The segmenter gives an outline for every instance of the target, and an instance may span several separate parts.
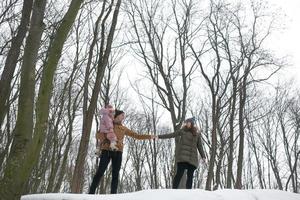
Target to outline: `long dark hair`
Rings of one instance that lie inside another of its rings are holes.
[[[195,123],[191,123],[191,127],[189,128],[185,125],[184,124],[183,129],[192,133],[194,135],[192,136],[197,136],[198,132],[198,130],[196,126],[193,124]]]

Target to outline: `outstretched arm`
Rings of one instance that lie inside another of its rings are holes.
[[[158,135],[158,138],[161,139],[165,139],[172,138],[176,137],[181,136],[181,131],[179,130],[177,131],[176,131],[172,133],[162,135]]]
[[[139,134],[125,127],[124,126],[125,130],[125,135],[126,135],[133,138],[140,140],[152,139],[155,137],[151,135],[147,135]]]

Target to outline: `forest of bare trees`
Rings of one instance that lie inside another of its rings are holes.
[[[2,0],[0,6],[0,197],[4,199],[19,199],[22,194],[60,192],[86,193],[100,160],[95,156],[95,134],[99,126],[99,109],[108,103],[126,112],[125,125],[140,134],[158,135],[172,132],[180,128],[187,117],[195,115],[209,165],[200,165],[195,174],[194,187],[209,190],[221,188],[252,189],[277,189],[300,193],[300,88],[292,81],[279,76],[290,64],[285,54],[278,58],[268,44],[273,34],[282,29],[281,15],[265,3],[258,0],[236,2],[223,0],[107,0],[95,1],[72,0],[68,1],[52,0]],[[172,180],[176,170],[174,153],[177,146],[177,140],[155,140],[147,142],[126,138],[118,191],[122,193],[146,189],[171,188]],[[97,193],[108,193],[110,185],[110,169],[101,181]]]

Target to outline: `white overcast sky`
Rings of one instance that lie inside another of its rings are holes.
[[[281,83],[283,82],[287,82],[294,77],[295,88],[299,88],[300,82],[300,0],[261,0],[268,2],[271,10],[277,10],[281,13],[282,19],[278,19],[282,23],[282,29],[276,32],[272,32],[271,37],[268,43],[270,45],[269,49],[275,52],[279,58],[284,56],[288,56],[288,62],[290,65],[281,71],[278,75],[273,78],[270,82],[274,84],[278,83],[279,79]],[[141,77],[139,76],[140,72],[140,66],[135,59],[125,62],[126,68],[131,73],[126,73],[126,79],[133,81]],[[233,2],[240,1],[242,0],[226,0],[229,2]],[[130,83],[126,83],[126,85]],[[135,95],[135,93],[132,94]]]
[[[290,67],[286,74],[286,78],[295,77],[293,78],[298,79],[297,82],[300,83],[300,0],[267,0],[270,4],[282,9],[282,11],[287,17],[283,20],[286,24],[286,29],[279,33],[277,37],[274,37],[274,41],[270,44],[276,48],[279,54],[284,55],[291,55],[290,62],[291,66]]]
[[[263,2],[267,2],[271,5],[269,6],[271,10],[278,10],[283,19],[277,19],[283,23],[281,29],[276,32],[272,32],[270,41],[269,39],[270,50],[275,51],[275,52],[279,58],[284,56],[288,57],[289,66],[279,73],[280,75],[280,80],[288,80],[294,78],[296,82],[300,84],[300,0],[262,0]],[[240,1],[242,0],[226,0],[229,2],[233,2]],[[272,80],[277,83],[278,77]],[[139,71],[136,69],[131,69],[131,71]],[[260,1],[256,0],[254,1]]]

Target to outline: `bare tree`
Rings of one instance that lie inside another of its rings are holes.
[[[4,176],[1,180],[1,187],[3,191],[3,195],[9,199],[18,199],[21,194],[33,168],[39,157],[39,153],[44,141],[47,124],[47,120],[49,112],[49,103],[51,95],[53,78],[56,67],[61,54],[62,48],[82,2],[74,0],[71,3],[68,11],[64,17],[63,21],[57,31],[56,36],[49,48],[49,55],[44,67],[36,107],[36,119],[35,128],[33,132],[33,109],[34,101],[35,79],[34,68],[44,26],[43,22],[46,1],[36,1],[34,5],[31,24],[29,32],[31,36],[27,38],[27,45],[25,48],[24,58],[29,59],[22,65],[21,86],[19,104],[19,111],[17,123],[15,131],[16,131],[13,144],[6,167],[6,171]],[[17,189],[11,190],[11,184],[18,185]],[[25,166],[20,169],[19,164]],[[27,94],[22,94],[23,91]]]
[[[111,48],[118,19],[119,9],[121,4],[121,0],[118,0],[115,6],[115,9],[113,13],[112,21],[111,26],[109,32],[107,36],[105,36],[105,29],[106,31],[105,24],[106,20],[110,13],[109,11],[102,21],[101,34],[101,39],[99,57],[97,65],[97,73],[95,83],[92,94],[89,106],[87,108],[87,98],[88,97],[84,96],[84,102],[83,111],[84,115],[83,120],[82,136],[79,148],[71,187],[71,191],[77,193],[82,191],[83,181],[82,176],[83,178],[84,167],[88,146],[93,117],[96,107],[98,97],[100,90],[100,85],[102,81],[109,57],[110,56]],[[113,4],[113,0],[110,6],[111,8]],[[90,77],[86,74],[87,79]],[[106,0],[103,4],[104,8]],[[86,88],[84,92],[86,96]]]
[[[297,183],[298,185],[297,175],[298,177],[297,170],[297,164],[299,161],[300,151],[298,146],[297,141],[299,141],[299,110],[298,101],[299,101],[298,97],[289,97],[289,90],[286,86],[287,89],[283,89],[277,88],[277,95],[275,100],[276,106],[276,119],[278,119],[278,124],[280,131],[282,134],[282,138],[286,157],[287,165],[288,166],[290,175],[289,175],[285,185],[285,190],[287,190],[289,186],[290,182],[291,182],[293,192],[298,193]],[[284,188],[279,188],[282,189]]]
[[[221,22],[219,18],[218,13],[214,11],[219,9],[217,4],[215,8],[213,3],[211,6],[211,11],[208,18],[208,27],[207,34],[210,47],[205,47],[206,43],[204,40],[202,47],[200,45],[200,50],[196,52],[196,51],[192,44],[189,44],[195,58],[203,76],[209,88],[211,97],[211,120],[212,124],[211,133],[211,141],[210,154],[208,174],[205,188],[208,190],[211,190],[211,186],[214,175],[214,166],[217,154],[217,134],[220,121],[220,116],[222,107],[221,102],[222,97],[226,94],[226,89],[228,86],[229,77],[227,76],[224,81],[221,72],[221,64],[222,60],[220,42],[218,36],[220,29],[219,25]],[[215,58],[209,63],[212,71],[213,71],[213,76],[209,77],[208,71],[205,67],[202,60],[202,56],[207,53],[210,48],[215,55]]]
[[[46,4],[46,0],[42,1],[38,1],[34,3],[34,12],[32,13],[31,24],[24,52],[24,58],[21,75],[20,94],[18,108],[18,115],[13,142],[4,172],[4,177],[0,180],[1,192],[1,196],[7,199],[19,199],[23,191],[25,182],[27,178],[22,171],[20,166],[24,164],[26,161],[27,149],[29,147],[33,131],[33,114],[35,82],[34,70],[37,58],[38,51],[43,30],[43,18]],[[7,94],[3,96],[3,104],[4,106],[8,95]],[[13,185],[18,186],[13,190]],[[24,26],[27,26],[26,22]]]
[[[156,102],[169,112],[171,118],[173,129],[176,130],[180,128],[186,115],[188,94],[193,73],[195,68],[193,63],[189,65],[188,46],[189,42],[193,36],[193,32],[191,22],[192,15],[195,7],[193,1],[172,1],[172,12],[168,13],[161,10],[163,7],[163,2],[158,0],[150,2],[142,0],[128,2],[127,12],[133,27],[132,39],[137,45],[137,50],[133,46],[135,55],[142,60],[147,69],[147,77],[155,87],[159,98]],[[170,30],[174,36],[172,39],[167,35]],[[174,14],[174,19],[170,18]],[[144,97],[150,99],[145,94]],[[176,143],[179,141],[177,137]],[[174,21],[172,24],[170,20]]]
[[[14,0],[3,0],[0,4],[0,77],[0,194],[7,199],[19,199],[21,194],[47,192],[82,192],[88,188],[100,161],[94,154],[94,133],[99,129],[99,108],[108,103],[119,109],[126,109],[127,117],[124,123],[138,132],[158,135],[179,129],[188,114],[196,116],[209,161],[208,169],[202,164],[196,171],[194,182],[196,188],[216,189],[221,188],[272,188],[300,192],[299,87],[292,83],[272,85],[274,76],[286,63],[275,57],[266,45],[280,17],[265,9],[264,4],[254,1],[247,3],[227,3],[212,0],[206,5],[197,0],[164,1],[131,0],[121,4],[121,0],[88,1],[76,0],[68,2],[49,0],[26,1]],[[119,192],[129,192],[151,188],[170,188],[176,169],[174,155],[177,141],[165,140],[142,142],[126,139],[123,164],[120,173]],[[132,73],[124,66],[128,63],[137,66],[138,80],[130,79],[131,87],[126,88],[124,73]],[[102,179],[97,193],[108,193],[111,178],[109,169]],[[132,95],[132,88],[137,94]],[[120,20],[125,23],[119,26]]]
[[[225,145],[229,144],[227,179],[226,183],[227,187],[232,187],[235,132],[238,131],[239,144],[237,172],[235,186],[237,188],[242,188],[242,173],[244,156],[245,118],[245,109],[248,96],[247,92],[253,83],[259,83],[269,79],[284,65],[280,60],[275,59],[273,55],[263,48],[263,44],[269,37],[273,29],[274,15],[268,16],[263,14],[264,10],[260,9],[260,5],[251,4],[253,22],[252,20],[246,22],[241,20],[244,18],[243,11],[246,7],[241,4],[225,4],[221,2],[211,1],[210,8],[207,19],[205,20],[206,28],[202,30],[207,32],[208,44],[203,37],[201,47],[201,38],[197,40],[197,48],[191,43],[190,45],[202,75],[208,86],[211,92],[211,121],[212,125],[211,132],[211,138],[212,142],[211,147],[209,169],[206,185],[206,189],[210,189],[214,174],[214,164],[217,155],[220,158],[218,162],[216,174],[216,184],[220,185],[220,168],[223,157],[224,150]],[[258,70],[265,70],[269,70],[265,77],[255,77],[253,74]],[[229,141],[225,140],[226,136],[222,133],[226,130],[229,125]],[[267,25],[264,29],[260,26],[263,20]],[[238,127],[236,130],[234,122],[238,119]],[[220,135],[220,143],[217,140],[217,134]],[[220,144],[220,149],[216,148]],[[260,35],[257,31],[261,31]],[[231,85],[231,90],[228,89]],[[227,121],[229,116],[229,123]]]

